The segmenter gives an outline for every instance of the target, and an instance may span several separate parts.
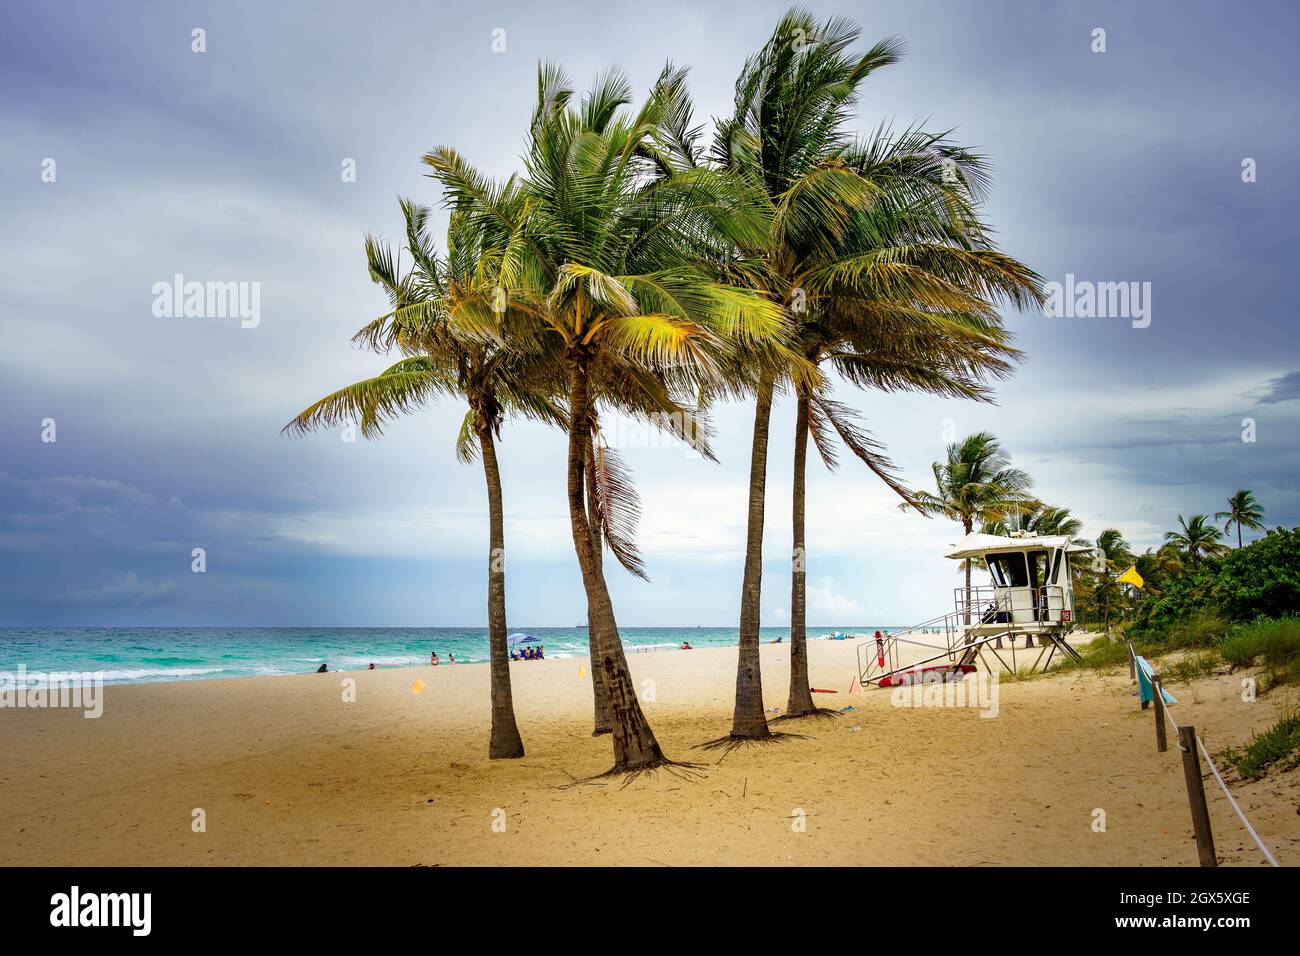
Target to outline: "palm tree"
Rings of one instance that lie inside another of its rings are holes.
[[[368,236],[365,250],[372,279],[386,290],[392,310],[360,330],[356,339],[383,352],[396,347],[407,356],[377,376],[340,389],[306,408],[285,427],[286,432],[302,433],[348,420],[358,421],[365,436],[378,437],[387,423],[440,397],[458,397],[468,406],[455,449],[462,463],[481,458],[487,490],[489,523],[488,604],[491,709],[490,758],[518,758],[525,753],[513,709],[507,643],[504,555],[504,518],[500,472],[495,445],[503,419],[511,413],[564,425],[564,413],[537,388],[539,365],[536,357],[498,342],[461,336],[448,318],[454,309],[481,294],[479,272],[481,252],[464,217],[453,215],[449,229],[447,257],[439,258],[428,234],[428,210],[402,199],[411,269],[403,276],[393,250]]]
[[[1219,541],[1223,533],[1210,524],[1211,519],[1206,514],[1197,514],[1186,520],[1181,514],[1178,519],[1182,531],[1172,531],[1165,534],[1165,541],[1186,554],[1190,565],[1193,571],[1197,568],[1202,556],[1211,557],[1221,554],[1227,548]]]
[[[447,148],[436,150],[425,157],[455,207],[469,209],[485,227],[499,232],[500,264],[494,279],[515,308],[529,315],[553,349],[566,386],[568,411],[567,491],[572,535],[593,625],[593,668],[600,667],[611,718],[615,772],[637,772],[668,764],[645,717],[631,682],[584,495],[595,407],[603,392],[619,386],[641,403],[679,414],[685,406],[672,397],[717,385],[728,352],[737,343],[759,343],[784,331],[780,309],[758,294],[721,282],[713,270],[712,236],[737,234],[749,222],[743,210],[726,202],[721,178],[705,170],[679,171],[661,142],[680,87],[679,75],[667,70],[642,110],[629,113],[630,87],[620,74],[608,72],[575,107],[568,78],[556,67],[543,64],[517,205]],[[610,526],[602,534],[611,547],[624,547],[628,542],[610,542]],[[691,428],[680,429],[683,440],[698,441]],[[469,313],[467,323],[474,327],[482,316]]]
[[[965,534],[970,534],[976,522],[1004,521],[1033,503],[1028,494],[1033,482],[1026,472],[1011,466],[1009,456],[991,433],[978,432],[948,446],[945,461],[932,463],[937,493],[916,492],[914,505],[926,515],[946,517],[960,523]],[[965,583],[965,623],[970,624],[971,562],[969,558],[964,561]]]
[[[1097,548],[1110,568],[1114,568],[1133,564],[1135,560],[1129,545],[1119,530],[1112,528],[1107,528],[1100,533],[1096,542]]]
[[[718,125],[713,157],[742,193],[765,212],[766,230],[760,244],[741,247],[737,271],[749,285],[786,303],[802,360],[789,367],[758,361],[745,563],[742,587],[736,697],[730,738],[751,739],[769,736],[763,708],[759,648],[766,455],[772,396],[782,379],[789,379],[798,401],[796,425],[791,680],[787,717],[814,712],[807,680],[805,609],[806,559],[803,524],[807,436],[835,434],[895,491],[904,495],[878,445],[854,426],[848,409],[833,402],[811,369],[825,361],[856,384],[888,389],[905,388],[978,398],[983,373],[1004,374],[1013,355],[989,297],[1028,301],[1037,296],[1034,274],[992,250],[970,206],[965,173],[952,178],[947,171],[965,166],[973,179],[980,174],[975,158],[933,136],[910,131],[896,138],[881,132],[864,144],[851,142],[845,130],[860,86],[874,71],[899,59],[899,43],[886,39],[858,57],[846,52],[860,32],[850,21],[834,19],[820,25],[805,11],[793,10],[783,18],[761,51],[747,62],[736,84],[736,113]]]
[[[1229,510],[1215,513],[1214,520],[1224,522],[1224,532],[1228,531],[1234,522],[1237,527],[1238,547],[1242,547],[1242,526],[1256,531],[1264,529],[1265,511],[1255,498],[1252,491],[1243,489],[1238,491],[1228,499]]]
[[[1107,528],[1098,535],[1095,545],[1093,566],[1071,562],[1071,570],[1076,594],[1084,596],[1092,605],[1109,634],[1111,612],[1123,609],[1123,593],[1116,581],[1112,579],[1111,574],[1135,564],[1136,560],[1119,529]]]

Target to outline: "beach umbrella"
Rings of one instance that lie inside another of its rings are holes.
[[[519,632],[508,636],[509,645],[512,648],[520,644],[526,644],[541,643],[540,639],[536,638],[529,634],[523,632]]]

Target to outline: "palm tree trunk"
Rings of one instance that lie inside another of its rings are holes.
[[[786,715],[793,717],[814,713],[817,709],[811,696],[808,667],[806,629],[806,555],[805,520],[807,444],[809,421],[809,397],[805,388],[799,387],[797,393],[792,512],[793,540],[790,651],[790,683]]]
[[[1238,519],[1237,524],[1238,540],[1238,544],[1239,550],[1242,546],[1242,540],[1241,523]]]
[[[737,678],[731,737],[765,738],[770,736],[763,705],[760,659],[761,590],[766,461],[773,387],[772,377],[764,372],[757,394],[752,448],[746,549],[741,598]]]
[[[594,650],[597,625],[589,607],[587,615],[589,650],[593,690],[594,724],[592,736],[597,736],[612,732],[602,669],[597,665],[598,657]],[[603,568],[602,541],[594,491],[595,475],[594,434],[588,444],[585,462],[587,517],[591,532],[595,561]]]
[[[525,752],[514,714],[507,644],[504,556],[504,523],[501,481],[491,426],[484,417],[476,414],[475,418],[488,494],[490,545],[488,565],[488,606],[490,670],[491,725],[489,755],[491,759],[523,757]]]
[[[593,668],[601,668],[611,721],[615,764],[610,772],[626,772],[652,768],[666,761],[637,699],[618,634],[611,601],[601,567],[593,548],[593,538],[587,516],[584,492],[585,462],[591,439],[591,426],[586,361],[580,354],[572,360],[570,376],[570,414],[567,471],[567,492],[573,541],[587,597],[590,620],[596,628],[588,634],[593,646]]]

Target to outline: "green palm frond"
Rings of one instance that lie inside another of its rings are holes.
[[[287,424],[282,431],[289,434],[304,434],[319,428],[330,428],[348,421],[358,422],[365,437],[378,437],[388,423],[423,406],[438,395],[457,395],[456,383],[424,357],[401,360],[379,375],[350,385],[331,394],[310,405]]]
[[[594,448],[594,498],[603,541],[622,566],[637,577],[648,579],[636,542],[636,533],[641,514],[640,501],[629,472],[616,451],[598,442]]]

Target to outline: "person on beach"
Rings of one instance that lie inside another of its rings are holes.
[[[689,650],[693,649],[689,642],[684,641],[680,649],[685,650]]]
[[[317,670],[316,673],[328,673],[327,665],[323,662]]]
[[[540,660],[544,659],[544,645],[538,645],[536,652],[536,659]]]
[[[373,670],[375,669],[375,665],[373,662],[369,664],[367,669],[369,670]]]
[[[438,656],[435,651],[431,653],[430,664],[433,666],[439,666],[439,661]]]
[[[455,663],[455,659],[454,654],[449,652],[449,664],[453,664]]]

